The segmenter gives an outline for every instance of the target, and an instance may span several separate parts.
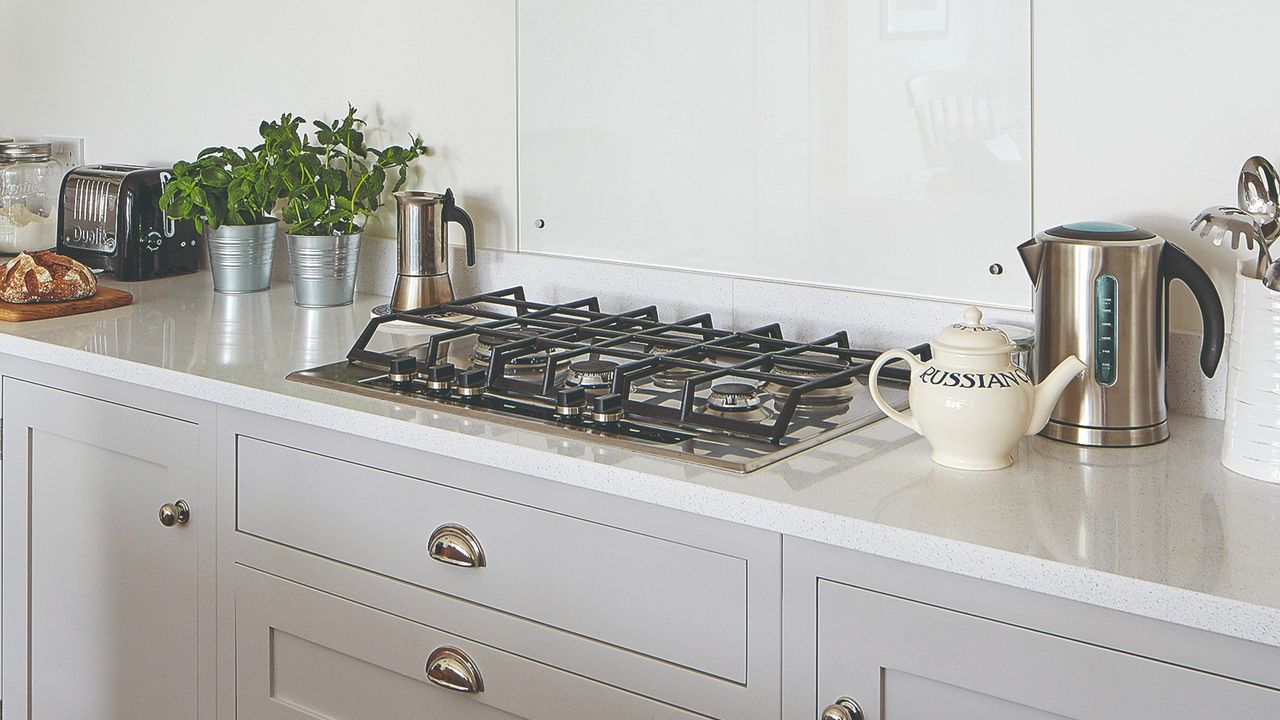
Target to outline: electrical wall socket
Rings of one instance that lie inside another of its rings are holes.
[[[52,159],[69,169],[80,166],[84,164],[84,139],[73,137],[47,136],[41,139],[52,144]]]

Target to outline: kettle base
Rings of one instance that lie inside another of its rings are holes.
[[[1039,435],[1055,440],[1078,445],[1094,447],[1139,447],[1157,444],[1169,438],[1168,421],[1164,420],[1154,425],[1130,428],[1103,427],[1091,427],[1062,423],[1051,419]]]

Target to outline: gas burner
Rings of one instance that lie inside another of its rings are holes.
[[[717,384],[712,386],[707,402],[708,408],[726,412],[747,412],[760,407],[763,403],[759,389],[755,386],[745,383],[735,382]]]
[[[521,375],[544,372],[550,352],[545,349],[533,351],[508,359],[505,366],[510,373]],[[494,348],[518,340],[511,338],[481,331],[477,336],[471,359],[475,366],[486,367],[490,364]],[[538,332],[528,329],[512,329],[504,332],[520,336],[520,339],[538,337]]]
[[[740,382],[726,382],[713,385],[707,398],[705,412],[710,415],[749,422],[760,422],[772,417],[773,413],[764,403],[765,396],[757,386]]]
[[[816,369],[787,362],[785,358],[777,360],[773,372],[783,375],[807,382],[843,371],[850,367],[849,361],[837,357],[827,356],[810,357],[802,358],[822,364],[830,368]],[[835,386],[813,390],[801,396],[797,404],[797,408],[822,408],[846,404],[850,402],[856,393],[857,385],[852,377]],[[767,391],[784,400],[790,392],[792,387],[777,381],[769,381],[764,386]]]
[[[443,319],[457,322],[471,317],[464,312],[473,306],[469,305],[465,305],[456,310],[452,309],[436,311],[424,313],[415,313],[415,316],[426,319]],[[377,318],[395,314],[397,311],[393,310],[388,302],[387,303],[373,307],[370,312],[370,317]]]
[[[706,371],[680,366],[671,366],[654,373],[649,379],[652,384],[665,389],[682,389],[687,380]]]
[[[619,363],[606,360],[583,360],[570,363],[568,367],[568,375],[565,381],[565,385],[571,387],[582,387],[590,393],[607,391],[612,385]]]
[[[700,353],[696,354],[685,354],[679,359],[689,363],[695,363],[700,367],[690,367],[675,364],[671,359],[662,363],[659,370],[646,377],[642,381],[667,390],[682,390],[685,386],[686,381],[721,366],[721,362],[711,353]],[[675,346],[669,347],[654,345],[649,348],[650,353],[658,355],[675,350]]]

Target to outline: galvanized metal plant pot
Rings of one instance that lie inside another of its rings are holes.
[[[352,304],[358,261],[361,233],[344,235],[309,236],[288,234],[287,239],[289,262],[296,305],[304,307],[332,307]]]
[[[224,225],[214,229],[206,228],[205,235],[215,292],[227,294],[242,294],[269,290],[273,255],[279,222],[271,217],[268,222],[251,225]]]

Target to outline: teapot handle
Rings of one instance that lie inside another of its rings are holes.
[[[888,417],[910,429],[918,434],[922,434],[920,427],[913,415],[901,412],[892,407],[883,399],[878,386],[878,376],[881,369],[886,363],[896,359],[906,360],[912,367],[913,372],[922,365],[917,357],[907,350],[898,348],[886,351],[875,360],[870,370],[868,381],[869,388],[873,401]]]

